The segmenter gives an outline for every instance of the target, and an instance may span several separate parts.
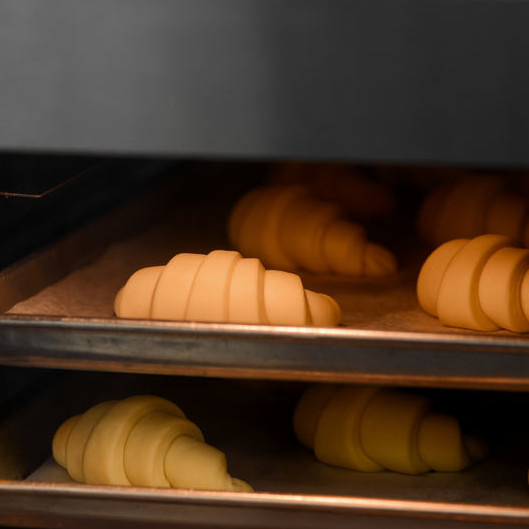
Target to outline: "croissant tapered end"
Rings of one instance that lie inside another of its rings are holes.
[[[342,310],[336,301],[331,297],[325,294],[313,292],[309,290],[305,290],[305,293],[313,325],[316,326],[334,326],[339,324],[342,318]]]
[[[72,429],[80,416],[75,415],[63,422],[57,430],[53,438],[52,445],[52,453],[55,460],[58,464],[64,467],[66,466],[66,445]]]
[[[431,412],[425,415],[419,428],[418,447],[420,457],[431,469],[439,471],[458,471],[470,465],[473,456],[470,452],[463,436],[459,422],[456,418],[445,414]]]
[[[469,239],[457,239],[444,243],[431,253],[422,266],[417,281],[417,295],[420,306],[428,313],[439,318],[442,323],[451,326],[481,331],[493,331],[501,328],[520,333],[529,332],[529,302],[527,296],[529,292],[529,249],[513,247],[514,241],[506,236],[488,234]]]
[[[122,313],[121,308],[121,304],[123,293],[123,288],[121,288],[116,295],[114,301],[114,313],[120,318]]]
[[[228,475],[225,454],[206,443],[200,429],[185,417],[181,409],[173,403],[160,397],[148,395],[140,395],[117,401],[105,401],[94,406],[82,414],[70,418],[59,427],[52,441],[54,460],[65,468],[73,479],[80,482],[99,485],[125,485],[235,491],[252,491],[252,487],[243,481]]]
[[[210,490],[244,491],[249,492],[254,489],[245,482],[236,478],[232,478],[227,472],[226,457],[224,453],[208,444],[201,442],[190,436],[182,435],[175,439],[169,448],[165,456],[165,470],[168,480],[174,488],[190,488]]]
[[[129,318],[148,318],[150,313],[152,293],[157,283],[163,268],[160,266],[154,266],[141,269],[135,272],[127,283],[125,287],[119,290],[115,298],[114,305],[115,314],[119,316],[125,312]]]
[[[299,276],[293,273],[275,270],[265,270],[257,258],[244,258],[236,251],[215,250],[206,255],[196,254],[178,254],[165,265],[141,269],[133,274],[116,296],[114,305],[116,316],[124,318],[133,318],[235,323],[303,326],[307,325],[324,326],[335,326],[341,321],[341,310],[335,300],[325,295],[306,291]]]
[[[474,462],[480,461],[486,458],[490,451],[489,445],[482,439],[473,435],[469,434],[464,434],[464,444],[471,461]]]
[[[231,478],[231,486],[230,490],[238,492],[253,492],[254,488],[246,482],[237,478]]]
[[[365,265],[365,275],[370,276],[384,276],[396,273],[398,267],[396,258],[389,250],[377,244],[369,243],[366,246],[364,261]]]
[[[299,399],[293,418],[294,432],[301,443],[314,450],[316,458],[324,463],[357,471],[374,472],[385,469],[408,474],[418,474],[432,471],[458,471],[485,457],[487,452],[486,446],[482,441],[463,433],[458,420],[448,415],[432,412],[430,400],[419,395],[393,389],[370,386],[345,386],[328,384],[311,386]]]
[[[289,271],[304,270],[319,274],[333,274],[357,276],[392,274],[396,269],[396,261],[389,251],[383,252],[371,250],[362,226],[345,218],[343,210],[335,203],[315,199],[303,186],[285,186],[277,185],[254,189],[236,204],[230,216],[228,227],[229,237],[232,245],[246,257],[256,257],[262,260],[265,266]]]
[[[314,384],[305,391],[300,398],[295,408],[293,418],[293,426],[294,432],[298,440],[307,447],[312,449],[314,446],[314,439],[318,420],[321,412],[335,391],[336,386],[329,384]]]

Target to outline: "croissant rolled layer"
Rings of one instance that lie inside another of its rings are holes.
[[[54,460],[67,470],[71,478],[79,482],[98,485],[128,485],[166,488],[171,487],[213,490],[252,491],[251,487],[246,483],[228,474],[225,454],[204,442],[203,434],[197,425],[187,419],[179,407],[166,399],[150,395],[138,395],[118,401],[104,401],[90,408],[82,414],[71,417],[60,426],[54,436],[52,444]]]
[[[388,216],[394,213],[396,209],[396,201],[389,187],[379,180],[372,174],[368,175],[364,174],[359,170],[350,166],[333,163],[319,163],[288,162],[279,165],[273,172],[270,179],[271,183],[284,185],[301,184],[307,187],[323,200],[337,203],[342,207],[354,218],[360,220],[369,220]]]
[[[421,267],[417,282],[417,295],[420,306],[428,313],[436,317],[446,325],[480,331],[494,331],[500,329],[521,333],[529,332],[529,249],[515,247],[513,240],[505,236],[488,234],[469,239],[455,239],[442,244],[430,254]]]
[[[430,401],[425,397],[394,389],[365,386],[346,386],[322,384],[311,386],[299,399],[293,417],[294,432],[301,443],[313,450],[317,459],[324,463],[357,471],[372,472],[387,470],[409,474],[419,474],[431,471],[458,471],[485,457],[488,448],[479,440],[463,433],[459,421],[450,415],[434,412]]]
[[[229,221],[228,231],[231,244],[246,257],[257,257],[268,267],[291,271],[304,270],[319,274],[334,274],[356,276],[375,276],[393,274],[397,268],[396,259],[388,249],[367,240],[364,228],[359,224],[346,219],[341,208],[333,202],[325,202],[312,197],[307,189],[300,185],[286,186],[277,185],[256,188],[240,199],[233,209]]]
[[[133,274],[115,298],[114,309],[117,317],[130,318],[154,319],[306,326],[333,326],[339,324],[341,317],[341,309],[334,299],[324,294],[304,289],[301,279],[297,274],[275,270],[266,270],[257,258],[244,258],[236,251],[215,250],[206,255],[184,253],[176,255],[164,266],[158,266],[141,269]]]
[[[417,221],[419,234],[423,240],[435,246],[456,238],[471,238],[488,233],[508,236],[520,242],[524,246],[529,246],[529,200],[507,189],[502,179],[494,176],[479,175],[465,178],[451,184],[440,187],[427,196],[420,207]]]

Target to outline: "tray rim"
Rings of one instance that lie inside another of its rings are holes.
[[[292,380],[379,383],[399,385],[529,391],[529,339],[523,336],[496,335],[472,333],[445,333],[395,332],[337,328],[281,327],[210,323],[122,320],[115,318],[81,318],[47,317],[7,314],[0,317],[0,364],[143,373]]]
[[[85,505],[87,501],[96,502],[102,509],[102,513],[108,516],[112,514],[111,507],[105,510],[105,502],[112,500],[128,505],[133,504],[153,505],[157,507],[175,507],[169,511],[178,519],[178,511],[181,506],[199,506],[204,510],[226,507],[240,509],[257,509],[265,512],[276,511],[309,512],[322,514],[343,515],[348,517],[352,515],[383,516],[466,522],[529,524],[529,508],[506,506],[482,506],[470,503],[463,503],[405,500],[350,496],[306,494],[293,494],[262,492],[239,492],[163,489],[76,484],[64,484],[23,481],[0,480],[0,502],[9,495],[20,498],[30,497],[28,501],[21,503],[20,513],[39,511],[40,502],[56,499],[55,511],[61,511],[57,507],[70,501],[81,500]],[[4,518],[0,510],[0,521]]]
[[[362,329],[351,327],[322,328],[134,320],[108,318],[47,316],[7,313],[0,315],[0,365],[30,366],[74,369],[203,376],[373,383],[401,385],[529,391],[529,336],[500,331],[495,333],[483,333],[442,328],[433,332]],[[71,271],[79,258],[78,253],[96,255],[115,241],[124,238],[141,219],[136,213],[138,204],[142,204],[142,211],[158,211],[161,203],[167,205],[171,181],[163,181],[147,193],[98,218],[47,247],[0,271],[0,281],[5,296],[23,299],[30,294],[24,280],[38,275],[29,289],[38,291]],[[104,234],[99,240],[94,234]]]

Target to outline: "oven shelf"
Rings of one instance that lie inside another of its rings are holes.
[[[7,365],[150,373],[273,379],[363,382],[418,386],[526,390],[529,386],[529,338],[525,335],[506,332],[483,333],[451,329],[421,311],[416,299],[415,282],[421,260],[404,258],[402,270],[392,278],[359,280],[301,275],[306,287],[333,295],[343,308],[343,324],[335,328],[261,326],[207,323],[122,320],[113,316],[113,301],[116,293],[132,272],[143,266],[166,263],[177,252],[203,252],[227,247],[225,224],[231,201],[219,202],[214,208],[208,199],[177,201],[163,186],[98,219],[46,249],[4,271],[4,313],[0,318],[0,362]],[[151,224],[144,222],[153,212],[162,210],[160,199],[172,209],[170,214]]]
[[[450,528],[456,526],[496,527],[511,524],[529,524],[529,510],[527,506],[527,435],[516,411],[527,405],[527,394],[520,395],[462,391],[429,390],[434,404],[457,412],[491,440],[492,452],[486,460],[460,472],[450,473],[434,472],[414,477],[390,472],[362,473],[332,467],[318,462],[310,451],[299,444],[293,435],[291,419],[294,406],[306,384],[299,382],[257,381],[96,373],[70,373],[51,378],[51,383],[13,416],[10,426],[0,422],[0,443],[3,450],[16,431],[19,463],[22,468],[25,456],[31,460],[31,468],[19,478],[6,476],[6,457],[0,465],[0,523],[37,521],[40,526],[55,526],[60,519],[62,527],[87,527],[98,519],[108,524],[136,523],[140,527],[164,527],[170,522],[173,526],[271,528],[282,526],[348,528],[354,521],[365,527],[405,527]],[[200,426],[208,443],[221,449],[227,455],[229,473],[247,481],[256,489],[251,493],[216,492],[128,487],[90,486],[72,482],[65,471],[50,458],[50,440],[56,427],[66,418],[100,401],[141,393],[153,393],[169,398],[182,407],[188,417]]]

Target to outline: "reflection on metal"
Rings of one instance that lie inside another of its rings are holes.
[[[165,185],[94,221],[24,261],[7,268],[0,275],[2,290],[0,309],[7,312],[0,318],[0,364],[145,373],[184,374],[196,376],[361,382],[424,386],[529,390],[529,340],[527,336],[507,332],[479,333],[448,328],[422,312],[418,306],[414,289],[414,270],[405,270],[395,278],[386,281],[356,283],[345,279],[304,277],[307,288],[335,295],[344,310],[344,325],[334,328],[289,327],[205,323],[119,320],[113,316],[113,300],[116,292],[134,270],[146,265],[165,262],[178,251],[204,252],[221,245],[226,209],[222,203],[217,210],[207,201],[182,200],[182,193],[169,193]],[[153,212],[167,210],[169,205],[171,217],[151,226],[145,226],[145,219],[155,218]]]
[[[297,442],[290,428],[291,410],[304,384],[180,377],[177,382],[171,377],[126,376],[120,373],[73,372],[56,378],[28,403],[21,405],[13,415],[18,426],[22,458],[32,459],[31,474],[24,473],[22,478],[0,479],[0,524],[8,524],[17,516],[18,523],[32,519],[35,526],[85,527],[95,519],[150,528],[170,523],[174,526],[268,528],[347,527],[384,528],[407,527],[448,528],[468,523],[490,528],[495,523],[529,524],[529,510],[527,506],[527,484],[522,474],[527,434],[522,425],[509,435],[509,444],[498,448],[484,461],[461,472],[432,472],[417,476],[388,472],[363,473],[321,464],[311,452]],[[230,470],[252,484],[256,492],[244,493],[86,485],[72,482],[65,470],[54,462],[50,453],[50,440],[57,425],[67,417],[95,402],[127,395],[153,392],[171,399],[201,426],[210,442],[223,447]],[[451,401],[464,419],[479,427],[490,423],[492,394],[470,392],[465,402]],[[528,399],[522,396],[517,401],[522,409]],[[0,423],[0,434],[6,433],[5,423]]]
[[[134,522],[140,526],[151,527],[170,522],[174,524],[189,522],[191,517],[197,527],[218,527],[220,522],[225,526],[234,527],[243,522],[246,528],[305,527],[310,518],[313,527],[321,526],[341,528],[360,522],[362,527],[410,527],[410,523],[419,523],[421,528],[441,528],[468,523],[473,525],[477,522],[480,528],[496,527],[500,524],[529,524],[529,510],[523,507],[447,502],[394,500],[389,499],[297,494],[253,493],[237,493],[87,486],[75,484],[67,485],[0,481],[0,523],[10,523],[15,513],[18,520],[36,520],[40,522],[57,523],[85,518],[85,522],[77,527],[89,527],[95,517],[111,522]],[[51,501],[55,509],[48,509]],[[87,511],[91,515],[86,521]]]
[[[126,372],[256,379],[354,382],[436,387],[529,390],[529,343],[525,338],[487,337],[339,329],[319,330],[300,328],[264,327],[199,323],[124,321],[109,319],[44,317],[5,315],[0,320],[0,363],[11,365]]]
[[[80,177],[85,171],[81,171],[81,172],[73,176],[67,178],[47,188],[42,191],[36,192],[12,191],[0,190],[0,196],[9,197],[27,198],[40,199],[45,197],[55,192],[61,188],[66,186],[72,182]]]

